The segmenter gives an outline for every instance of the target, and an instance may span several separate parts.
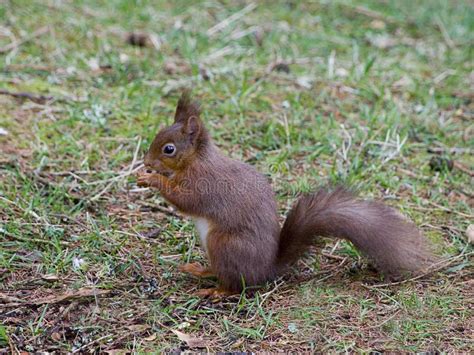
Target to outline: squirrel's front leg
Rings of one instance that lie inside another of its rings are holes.
[[[182,208],[181,203],[182,205],[183,198],[181,197],[179,192],[169,178],[163,175],[154,172],[142,171],[137,177],[137,185],[141,187],[147,187],[156,188],[164,198],[180,209]]]
[[[194,201],[193,196],[185,184],[179,184],[167,177],[158,173],[148,172],[145,171],[139,174],[137,178],[137,185],[143,187],[150,187],[158,189],[161,195],[169,202],[185,213],[195,213],[195,208],[200,205]]]

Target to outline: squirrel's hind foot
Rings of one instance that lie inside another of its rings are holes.
[[[178,268],[179,271],[187,273],[197,277],[203,277],[205,278],[210,277],[214,277],[215,273],[208,267],[206,267],[197,262],[193,263],[189,263],[182,265],[181,264]]]
[[[195,292],[194,295],[199,297],[222,298],[226,298],[224,297],[235,295],[236,293],[218,287],[216,288],[201,289]]]

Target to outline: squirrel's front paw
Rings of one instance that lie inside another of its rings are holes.
[[[140,187],[151,187],[152,173],[144,172],[140,173],[137,177],[137,185]]]

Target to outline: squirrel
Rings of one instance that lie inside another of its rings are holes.
[[[200,117],[200,105],[191,99],[189,92],[185,91],[180,98],[175,112],[174,123],[158,132],[144,158],[145,170],[137,176],[137,186],[156,188],[166,200],[181,212],[194,220],[204,250],[210,263],[209,268],[197,263],[183,264],[178,270],[200,277],[217,277],[218,287],[199,290],[196,295],[216,297],[240,293],[246,286],[258,286],[283,274],[321,237],[345,238],[372,260],[378,270],[388,277],[401,277],[423,272],[435,259],[431,246],[414,224],[396,210],[380,202],[357,199],[347,188],[323,189],[301,196],[293,206],[281,229],[275,195],[267,179],[248,164],[234,160],[222,154],[214,144]]]

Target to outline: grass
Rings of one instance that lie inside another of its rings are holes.
[[[38,95],[31,100],[0,94],[0,321],[0,351],[85,351],[132,350],[137,352],[170,350],[249,351],[473,351],[473,249],[464,232],[472,221],[473,117],[473,69],[474,11],[470,1],[290,1],[249,3],[242,1],[106,1],[55,2],[13,0],[0,4],[0,49],[9,45],[0,56],[0,90]],[[255,293],[219,301],[201,300],[191,295],[198,287],[213,286],[213,281],[200,281],[178,273],[175,266],[189,260],[204,260],[191,222],[171,213],[159,195],[136,187],[134,172],[158,128],[169,123],[181,88],[190,86],[203,105],[203,116],[217,144],[230,156],[249,162],[272,179],[283,217],[297,193],[325,183],[345,183],[358,189],[363,197],[384,199],[414,220],[450,263],[445,268],[422,279],[387,286],[349,243],[331,241],[321,253],[312,253],[296,266],[293,273]],[[133,46],[125,40],[131,31],[152,34],[145,47]],[[445,166],[443,158],[454,163],[452,170]],[[430,168],[430,161],[440,163],[436,169]]]

